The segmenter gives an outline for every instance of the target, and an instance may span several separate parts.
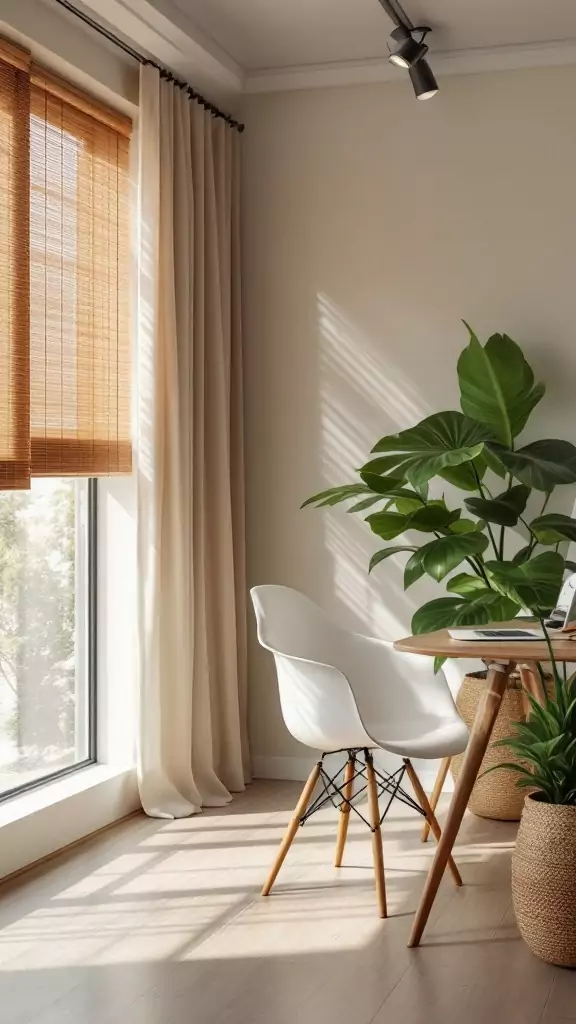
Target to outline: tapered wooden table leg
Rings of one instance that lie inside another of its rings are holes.
[[[290,823],[271,871],[262,890],[262,896],[268,896],[270,892],[298,829],[301,817],[305,812],[319,777],[321,768],[321,761],[314,767],[304,787]]]
[[[337,844],[335,858],[335,867],[341,867],[344,850],[346,841],[350,815],[350,805],[344,801],[340,809],[337,840]],[[353,780],[355,772],[355,758],[349,758],[345,767],[343,793],[346,800],[349,801],[353,798]]]
[[[486,690],[479,704],[471,734],[442,834],[416,915],[409,943],[410,947],[418,946],[429,916],[434,900],[450,855],[488,744],[510,673],[515,663],[509,662],[508,664],[494,663],[490,664]]]
[[[387,907],[382,838],[381,832],[377,782],[373,764],[372,755],[366,750],[365,758],[366,762],[368,798],[372,831],[372,840],[375,880],[380,915],[383,919],[387,917]]]
[[[518,666],[521,681],[523,688],[531,694],[540,704],[544,704],[544,692],[537,664],[532,662],[529,662]],[[527,718],[530,716],[531,710],[530,700],[523,694],[524,709]]]
[[[441,762],[430,799],[430,807],[434,813],[441,795],[452,758],[447,756]],[[430,825],[427,818],[423,825],[421,833],[421,840],[424,844],[427,840],[430,832]]]

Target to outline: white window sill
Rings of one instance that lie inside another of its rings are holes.
[[[106,826],[138,809],[140,805],[135,768],[97,764],[84,769],[0,804],[0,879],[5,877]]]

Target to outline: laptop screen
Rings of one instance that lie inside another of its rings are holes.
[[[574,573],[563,584],[557,605],[551,615],[550,620],[557,628],[570,629],[576,629],[576,573]]]

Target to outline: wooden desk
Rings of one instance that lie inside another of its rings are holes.
[[[419,944],[457,835],[490,738],[510,673],[518,664],[520,668],[523,684],[537,696],[541,694],[540,680],[535,675],[535,663],[549,661],[549,653],[545,641],[461,641],[452,639],[446,629],[432,633],[409,637],[395,643],[394,647],[399,651],[428,656],[444,656],[452,658],[478,658],[488,663],[488,671],[484,699],[480,702],[443,831],[416,915],[409,943],[413,948]],[[558,662],[576,661],[576,641],[555,639],[552,644],[555,657]]]

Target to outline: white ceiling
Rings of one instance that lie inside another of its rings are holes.
[[[379,58],[387,55],[387,40],[391,24],[377,0],[173,0],[175,6],[205,32],[245,71]],[[431,49],[446,51],[549,42],[576,38],[576,0],[405,0],[405,9],[414,23],[428,23],[435,29],[430,41]]]
[[[312,88],[373,82],[399,81],[399,69],[389,64],[387,43],[393,26],[377,0],[73,0],[123,38],[174,71],[212,99],[233,108],[236,98],[243,93]],[[432,66],[437,76],[576,64],[576,0],[405,0],[406,11],[414,23],[429,23],[434,30],[429,44],[433,53]]]

